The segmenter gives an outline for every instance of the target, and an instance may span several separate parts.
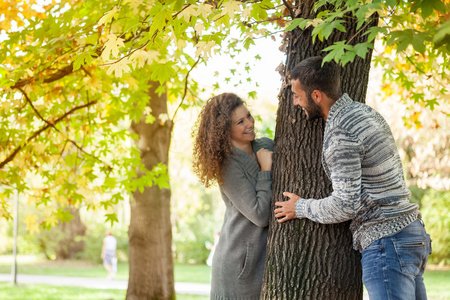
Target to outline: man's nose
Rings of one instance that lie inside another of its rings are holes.
[[[299,105],[299,103],[298,99],[295,99],[294,97],[293,102],[294,106],[295,106]]]

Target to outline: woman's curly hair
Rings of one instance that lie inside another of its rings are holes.
[[[201,183],[206,187],[210,187],[214,182],[223,183],[222,173],[222,169],[225,162],[231,155],[232,147],[230,134],[231,128],[231,116],[234,110],[238,107],[245,104],[243,100],[233,93],[223,93],[208,100],[202,109],[197,120],[192,134],[195,138],[193,149],[193,168]]]

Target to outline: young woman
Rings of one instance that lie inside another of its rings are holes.
[[[264,269],[266,250],[268,223],[270,212],[273,140],[266,138],[255,139],[254,120],[244,103],[239,97],[231,93],[224,93],[210,99],[202,109],[196,124],[193,167],[202,184],[208,187],[216,181],[219,185],[221,193],[226,209],[219,242],[216,246],[212,264],[211,285],[211,299],[259,299]]]

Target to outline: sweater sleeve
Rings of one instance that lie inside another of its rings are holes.
[[[253,185],[246,176],[243,169],[243,166],[238,163],[233,161],[225,174],[222,190],[227,197],[236,209],[249,220],[257,226],[262,227],[268,226],[270,211],[271,190],[272,178],[272,171],[259,171],[257,174],[257,180],[256,185]]]
[[[329,134],[329,138],[324,141],[324,151],[323,156],[324,162],[329,169],[330,178],[332,182],[333,192],[330,196],[322,199],[300,199],[295,206],[295,211],[298,218],[307,218],[317,222],[326,224],[343,222],[354,218],[361,206],[361,177],[362,171],[361,166],[361,162],[364,152],[360,142],[345,129],[337,128]]]

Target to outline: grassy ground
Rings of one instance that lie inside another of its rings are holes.
[[[0,299],[60,299],[64,300],[69,299],[123,299],[126,291],[108,291],[63,287],[59,287],[39,285],[30,285],[19,287],[13,287],[6,283],[0,283]],[[53,261],[41,261],[32,257],[20,257],[18,265],[18,274],[25,274],[67,276],[102,278],[106,277],[106,272],[101,264],[93,264],[84,262],[76,261],[57,262]],[[443,299],[450,300],[450,268],[438,268],[430,266],[425,273],[424,277],[429,299]],[[174,269],[175,282],[185,282],[206,283],[210,283],[210,267],[203,265],[193,265],[175,264]],[[12,258],[7,256],[0,256],[0,273],[10,273]],[[128,265],[125,263],[119,263],[118,268],[117,279],[128,279]],[[188,300],[199,299],[207,299],[209,297],[178,295],[176,299]],[[37,294],[42,293],[48,294],[48,298],[30,298],[26,293]],[[62,294],[67,295],[72,298],[61,298]],[[7,298],[6,295],[13,295],[17,298]],[[109,293],[105,298],[102,293]],[[56,298],[52,298],[54,293]],[[83,298],[79,298],[81,294]]]
[[[5,300],[75,300],[79,299],[88,300],[121,300],[125,299],[126,291],[124,290],[111,290],[91,289],[76,287],[63,287],[47,285],[22,285],[14,286],[9,283],[0,283],[0,299]],[[210,298],[208,296],[182,295],[177,295],[177,300],[206,300]]]
[[[48,275],[59,276],[89,277],[96,278],[103,278],[108,274],[101,264],[93,264],[88,262],[76,261],[63,261],[59,262],[55,261],[43,261],[32,257],[20,256],[18,260],[18,274]],[[210,267],[203,265],[195,265],[175,264],[174,269],[174,276],[176,282],[210,283]],[[11,273],[11,268],[12,258],[9,256],[0,256],[0,273]],[[114,278],[126,280],[128,279],[129,268],[127,263],[119,263],[117,268],[118,272]]]

